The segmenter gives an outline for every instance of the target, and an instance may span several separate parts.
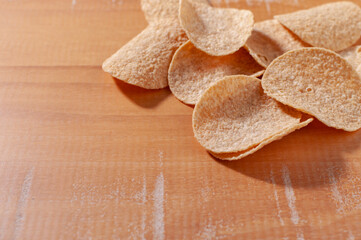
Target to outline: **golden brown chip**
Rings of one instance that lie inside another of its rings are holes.
[[[361,81],[360,77],[352,66],[343,58],[334,52],[320,48],[304,48],[288,52],[274,60],[266,70],[262,80],[262,84],[266,94],[287,105],[314,116],[327,125],[339,129],[343,129],[347,131],[354,131],[361,128]]]
[[[234,53],[242,47],[251,34],[254,22],[252,12],[246,10],[214,8],[206,4],[196,2],[192,2],[188,0],[181,0],[180,7],[180,21],[182,26],[185,30],[191,42],[199,49],[211,55],[216,56],[228,55]]]
[[[144,31],[134,38],[103,63],[103,70],[109,73],[113,76],[121,80],[134,85],[148,89],[160,89],[168,86],[168,82],[167,78],[168,74],[168,70],[173,54],[179,46],[188,39],[178,24],[174,24],[172,25],[149,25]]]
[[[284,129],[283,131],[276,134],[268,139],[265,140],[257,145],[250,148],[246,150],[232,153],[216,153],[210,152],[210,154],[219,159],[232,161],[233,160],[238,160],[245,157],[250,155],[259,150],[268,144],[275,141],[280,139],[289,134],[297,130],[306,126],[311,122],[313,121],[313,117],[292,126],[287,129]]]
[[[312,46],[326,48],[335,51],[341,51],[351,46],[359,40],[361,35],[361,10],[359,6],[351,2],[345,2],[340,2],[330,3],[306,10],[297,11],[293,13],[275,16],[276,19],[302,39],[304,41]]]
[[[338,53],[343,57],[356,69],[358,68],[358,67],[361,63],[361,46],[354,46],[352,47],[347,49],[340,52]]]
[[[288,51],[310,46],[301,40],[295,35],[287,29],[280,24],[277,20],[267,20],[265,21],[259,22],[254,25],[254,28],[250,37],[246,43],[246,47],[257,62],[264,67],[267,67],[274,59]]]
[[[260,80],[256,78],[248,76],[229,76],[217,82],[206,90],[195,107],[193,114],[193,130],[196,138],[202,146],[214,153],[232,153],[246,151],[259,145],[271,138],[281,133],[288,133],[290,129],[294,128],[300,124],[302,114],[276,101],[264,94]]]
[[[168,76],[169,86],[173,94],[180,100],[188,104],[195,104],[203,93],[210,85],[226,76],[233,75],[245,75],[260,76],[265,70],[258,64],[255,61],[243,47],[235,53],[225,56],[211,56],[198,49],[189,41],[188,41],[177,50],[173,57]]]

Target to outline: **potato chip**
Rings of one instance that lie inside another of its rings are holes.
[[[361,46],[354,46],[352,47],[347,49],[340,52],[338,53],[347,60],[356,70],[361,63]]]
[[[141,6],[147,20],[150,23],[156,22],[158,25],[159,21],[161,21],[168,20],[166,19],[171,19],[171,21],[177,20],[178,22],[179,8],[179,0],[141,0]],[[208,0],[192,0],[192,2],[196,2],[208,4]]]
[[[213,153],[233,153],[247,151],[258,146],[268,140],[281,133],[288,134],[290,130],[295,128],[300,124],[302,115],[301,113],[276,101],[264,94],[260,80],[253,77],[240,75],[226,77],[216,83],[206,90],[195,107],[193,114],[193,130],[196,138],[202,146]]]
[[[230,55],[222,56],[211,56],[198,49],[189,41],[188,41],[177,50],[173,57],[173,59],[169,69],[168,79],[170,89],[175,96],[184,103],[194,105],[203,93],[210,85],[226,76],[233,75],[245,75],[260,76],[265,70],[258,64],[255,61],[244,48]]]
[[[246,43],[246,47],[257,62],[264,67],[267,67],[274,59],[288,51],[305,47],[309,47],[309,45],[305,43],[301,40],[295,35],[287,29],[280,24],[277,20],[267,20],[265,21],[259,22],[254,25],[254,28],[250,37]]]
[[[262,148],[268,144],[277,140],[279,140],[285,136],[297,130],[306,126],[311,122],[313,121],[313,118],[309,118],[305,120],[286,129],[285,128],[282,132],[278,133],[273,136],[250,148],[246,150],[232,153],[216,153],[210,152],[210,154],[219,159],[232,161],[233,160],[238,160],[254,153]]]
[[[361,36],[361,10],[359,6],[351,2],[345,2],[340,2],[330,3],[306,10],[297,11],[293,13],[275,16],[276,19],[302,39],[305,42],[313,46],[325,48],[335,51],[341,51],[353,45]]]
[[[138,35],[120,49],[103,63],[103,70],[109,73],[113,76],[127,83],[149,89],[160,89],[168,86],[168,69],[173,55],[177,48],[188,40],[184,31],[181,27],[178,17],[179,4],[178,0],[142,0],[142,8],[145,13],[146,17],[149,22],[149,26]]]
[[[173,55],[179,46],[188,39],[178,24],[169,25],[155,25],[151,24],[141,33],[125,45],[103,63],[103,70],[109,73],[113,76],[121,80],[134,85],[148,89],[160,89],[168,86],[168,69]]]
[[[332,51],[320,48],[304,48],[288,52],[274,60],[266,70],[262,80],[262,85],[266,94],[287,105],[314,116],[328,126],[349,131],[354,131],[361,128],[361,80],[355,69],[343,58]]]
[[[143,11],[148,22],[151,23],[155,22],[158,24],[159,21],[170,19],[177,19],[178,17],[179,5],[179,0],[141,0],[141,7]]]
[[[191,2],[188,0],[180,0],[180,21],[182,26],[185,30],[190,41],[199,49],[213,56],[220,56],[232,54],[241,48],[245,43],[251,34],[254,23],[253,15],[251,11],[246,10],[214,8],[206,4],[195,2]]]

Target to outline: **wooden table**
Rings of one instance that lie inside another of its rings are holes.
[[[182,104],[171,95],[169,89],[148,91],[118,81],[102,71],[100,63],[143,29],[147,24],[141,11],[139,0],[0,0],[0,239],[245,239],[361,239],[361,131],[350,133],[331,129],[316,121],[307,127],[271,144],[255,154],[240,161],[224,162],[213,159],[194,139],[191,124],[192,108]],[[257,21],[270,18],[275,14],[284,13],[325,3],[329,0],[286,0],[280,1],[238,0],[212,1],[217,6],[226,6],[250,9],[254,12]]]

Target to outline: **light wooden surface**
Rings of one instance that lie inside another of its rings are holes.
[[[244,239],[361,239],[361,131],[348,133],[328,128],[318,122],[266,147],[255,154],[240,161],[228,163],[214,160],[194,139],[191,124],[192,109],[176,100],[168,90],[147,91],[119,82],[100,70],[102,61],[142,30],[147,25],[137,0],[0,0],[0,239]],[[251,9],[258,20],[268,19],[276,14],[314,6],[328,1],[301,0],[265,1],[253,0],[212,1],[215,5]]]

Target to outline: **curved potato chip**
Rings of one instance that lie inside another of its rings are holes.
[[[346,59],[354,68],[355,69],[359,68],[358,67],[361,63],[361,46],[354,46],[352,47],[347,49],[340,52],[339,53],[342,57]]]
[[[256,146],[278,134],[296,126],[300,123],[302,115],[301,113],[278,102],[267,96],[263,91],[260,80],[256,78],[247,76],[229,76],[219,81],[206,90],[195,107],[193,114],[193,130],[196,138],[200,144],[208,150],[214,153],[229,153],[245,151]]]
[[[353,45],[361,36],[361,10],[359,6],[351,2],[345,2],[338,2],[326,4],[313,8],[307,10],[303,10],[288,14],[275,16],[276,19],[302,39],[305,42],[313,46],[325,48],[335,51],[341,51]]]
[[[255,23],[254,28],[250,37],[247,41],[245,46],[249,51],[252,56],[261,66],[266,67],[276,58],[281,55],[288,51],[305,47],[309,47],[309,45],[305,43],[301,40],[295,35],[287,29],[281,25],[278,21],[273,19]]]
[[[102,66],[104,71],[109,73],[113,76],[127,83],[148,89],[160,89],[168,86],[168,69],[173,55],[177,48],[188,40],[184,31],[181,27],[179,22],[178,15],[179,4],[178,0],[142,0],[142,7],[150,24],[148,27],[130,41],[104,62]]]
[[[179,48],[174,55],[169,69],[168,78],[170,90],[178,99],[187,104],[195,105],[203,93],[210,85],[226,76],[233,75],[245,75],[260,76],[265,71],[260,65],[256,63],[246,50],[243,48],[233,54],[225,56],[211,56],[198,49],[189,41],[188,41]]]
[[[216,153],[210,152],[210,154],[219,159],[224,160],[232,161],[234,160],[238,160],[245,157],[250,155],[259,150],[268,144],[275,141],[279,140],[285,136],[297,130],[306,126],[311,122],[313,121],[313,117],[308,119],[300,123],[296,124],[269,138],[260,143],[259,144],[248,149],[243,151],[231,153]]]
[[[245,43],[248,38],[251,34],[254,22],[252,11],[244,10],[215,8],[208,5],[187,0],[180,0],[180,21],[182,26],[186,32],[189,39],[197,48],[211,55],[216,56],[228,55],[233,53],[240,49]]]
[[[149,25],[146,29],[120,49],[103,63],[103,70],[109,73],[113,76],[121,80],[134,85],[148,89],[160,89],[168,86],[168,70],[173,54],[179,46],[187,40],[186,36],[179,26],[175,25],[171,26],[153,25]]]
[[[328,126],[349,131],[354,131],[361,128],[361,81],[360,77],[351,65],[343,58],[334,52],[320,48],[304,48],[288,52],[274,60],[266,70],[262,80],[262,85],[266,94],[287,105],[314,116]]]

